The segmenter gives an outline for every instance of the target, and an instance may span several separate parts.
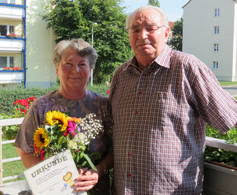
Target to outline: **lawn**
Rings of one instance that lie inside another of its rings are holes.
[[[222,86],[226,86],[237,85],[237,82],[232,82],[220,81],[220,83]]]
[[[22,174],[24,170],[25,170],[21,161],[12,161],[14,162],[3,163],[3,177],[11,176],[16,175]],[[16,157],[18,156],[14,145],[12,144],[4,144],[3,147],[3,159]]]

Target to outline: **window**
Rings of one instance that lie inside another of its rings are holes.
[[[0,66],[1,68],[6,67],[14,67],[14,57],[12,56],[0,56]]]
[[[214,34],[219,34],[219,26],[217,25],[215,26],[214,27]]]
[[[11,25],[0,25],[0,36],[5,36],[9,34],[14,34],[15,30],[15,26]]]
[[[214,51],[217,52],[219,51],[219,44],[218,43],[214,43]]]
[[[0,25],[0,35],[2,36],[6,36],[7,34],[7,26],[5,25]]]
[[[220,8],[215,8],[214,15],[215,17],[220,16]]]
[[[213,69],[218,69],[219,68],[219,64],[218,61],[213,61]]]

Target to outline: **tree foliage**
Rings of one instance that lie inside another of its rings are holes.
[[[181,17],[181,19],[175,22],[172,30],[172,37],[170,41],[169,40],[169,45],[170,45],[175,49],[180,50],[178,51],[182,51],[182,47],[183,33],[183,20]]]
[[[160,4],[158,0],[149,0],[148,3],[150,5],[160,7]]]
[[[92,43],[92,27],[93,29],[93,45],[99,55],[94,72],[94,80],[98,83],[109,80],[116,66],[122,63],[131,57],[131,51],[129,45],[127,33],[125,29],[125,21],[126,17],[121,7],[119,6],[120,0],[52,0],[50,5],[49,5],[47,14],[42,17],[47,23],[48,27],[53,29],[57,38],[56,42],[64,39],[81,38],[91,43]]]

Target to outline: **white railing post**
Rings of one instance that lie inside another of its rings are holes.
[[[22,123],[23,119],[24,118],[13,118],[11,119],[0,119],[0,186],[3,185],[4,181],[6,181],[12,179],[17,178],[17,176],[10,176],[3,178],[3,163],[5,163],[20,160],[20,157],[11,158],[3,159],[3,155],[2,151],[3,147],[2,145],[12,143],[14,143],[14,140],[10,140],[4,141],[2,139],[3,132],[2,134],[2,128],[3,126],[20,125]]]

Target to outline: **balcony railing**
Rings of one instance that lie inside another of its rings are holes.
[[[17,175],[11,176],[4,178],[3,177],[3,163],[5,163],[20,160],[20,158],[19,157],[15,157],[6,159],[3,159],[2,154],[2,145],[7,144],[14,143],[14,140],[12,140],[2,141],[2,127],[5,126],[16,125],[20,125],[22,123],[23,119],[24,118],[15,118],[13,119],[4,119],[0,120],[0,185],[4,183],[3,182],[8,180],[17,178],[18,177]]]
[[[24,9],[21,9],[25,7],[22,5],[16,5],[10,4],[0,3],[0,18],[3,18],[11,20],[21,20],[24,16]]]
[[[0,36],[0,53],[1,51],[6,52],[13,52],[13,53],[17,52],[21,52],[23,50],[24,46],[24,40],[23,38],[11,37],[12,38],[8,37]]]
[[[231,176],[223,179],[224,175],[219,175],[219,173],[222,173],[227,171],[225,170],[221,170],[221,172],[215,172],[213,176],[210,173],[210,166],[205,164],[206,168],[206,172],[203,173],[205,174],[209,174],[204,176],[209,180],[206,183],[204,179],[204,188],[206,193],[205,194],[217,195],[232,194],[236,194],[237,178],[237,171],[233,170],[231,170],[227,173]],[[28,189],[27,184],[23,181],[14,183],[4,184],[4,181],[7,181],[13,179],[19,178],[20,177],[16,175],[14,176],[9,176],[5,178],[3,178],[3,174],[2,172],[3,168],[3,164],[9,162],[19,160],[21,159],[19,157],[15,157],[8,159],[3,159],[2,156],[2,145],[5,144],[13,143],[14,141],[15,140],[2,141],[2,127],[4,126],[15,125],[19,125],[23,122],[23,118],[15,118],[13,119],[6,119],[0,120],[0,189],[4,189],[4,193],[9,193],[14,188],[16,193],[17,190],[24,190]],[[206,145],[208,146],[215,147],[230,151],[237,152],[237,144],[228,144],[223,140],[213,138],[209,137],[206,137]],[[220,184],[218,179],[222,179]],[[223,188],[229,188],[227,189],[222,190],[224,189]],[[219,185],[214,185],[217,183]],[[223,169],[225,168],[220,168]],[[218,180],[217,182],[215,181]]]
[[[0,84],[18,83],[22,83],[24,80],[24,72],[23,70],[21,71],[7,71],[1,72],[0,70]]]

